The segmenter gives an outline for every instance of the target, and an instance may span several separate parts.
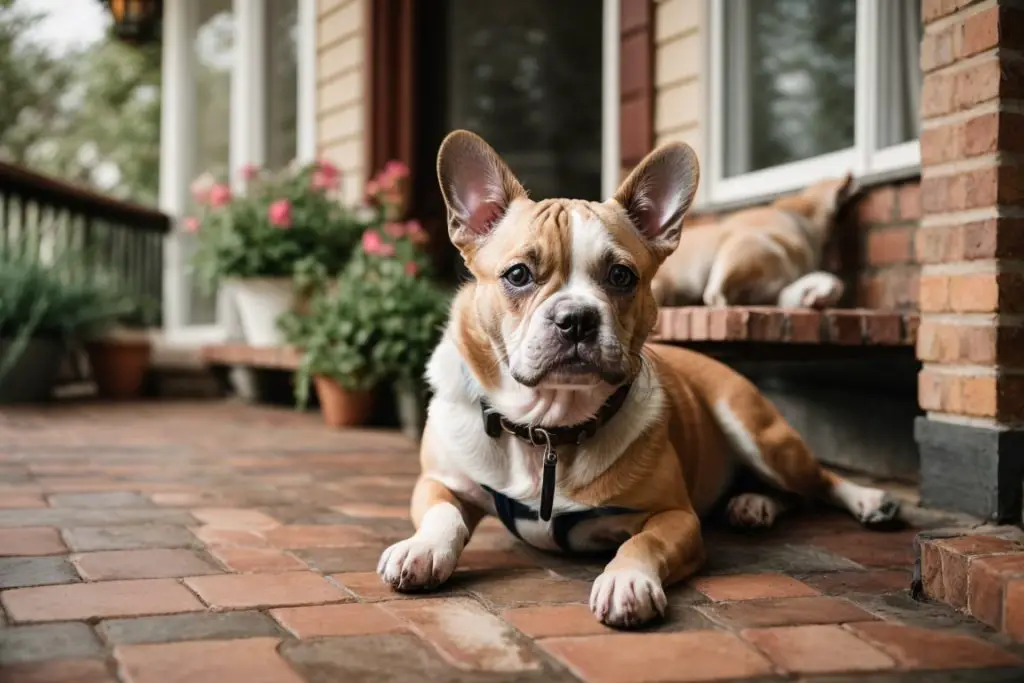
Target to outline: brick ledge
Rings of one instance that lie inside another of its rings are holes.
[[[653,340],[663,342],[698,342],[711,341],[734,342],[766,342],[773,343],[857,346],[914,346],[920,317],[916,314],[868,309],[790,310],[773,307],[738,307],[718,308],[696,307],[661,308]]]

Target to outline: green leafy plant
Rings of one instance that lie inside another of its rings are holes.
[[[135,303],[110,277],[99,275],[75,278],[68,274],[83,274],[75,256],[64,254],[52,265],[42,264],[19,249],[0,250],[0,339],[5,342],[0,357],[0,383],[18,360],[32,339],[46,339],[66,344],[98,334],[112,326],[123,316],[130,315]]]
[[[313,262],[331,275],[339,273],[347,262],[363,231],[380,220],[378,212],[358,211],[342,204],[335,198],[341,183],[340,171],[328,162],[320,161],[274,173],[253,167],[244,168],[245,192],[235,196],[227,184],[218,182],[211,174],[204,174],[192,184],[193,197],[202,209],[202,216],[185,218],[185,230],[197,234],[199,245],[193,261],[198,281],[211,291],[222,278],[293,277],[299,264]]]

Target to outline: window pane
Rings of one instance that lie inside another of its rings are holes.
[[[198,14],[194,37],[194,80],[191,85],[194,89],[194,124],[190,131],[195,144],[191,178],[208,171],[221,178],[228,178],[229,157],[231,90],[231,75],[235,38],[235,27],[231,0],[206,0],[195,3]],[[216,307],[214,298],[203,294],[192,285],[189,310],[190,324],[209,324],[215,322]],[[195,236],[182,234],[184,248],[189,261],[195,248]],[[198,207],[192,206],[192,212],[197,211]]]
[[[726,176],[733,176],[845,149],[854,146],[854,121],[856,0],[725,0],[726,71],[725,76]]]
[[[297,154],[297,80],[298,74],[296,41],[297,25],[297,0],[270,0],[267,4],[267,19],[265,80],[267,138],[266,143],[266,165],[273,169],[284,168]]]
[[[879,110],[878,141],[879,149],[917,139],[919,135],[919,100],[922,82],[919,55],[922,36],[921,9],[921,0],[900,0],[880,3],[882,35],[880,42],[884,40],[878,74],[882,105]]]
[[[449,128],[467,128],[483,136],[498,150],[535,199],[562,196],[599,199],[601,182],[602,3],[595,0],[586,2],[553,2],[549,0],[517,0],[513,2],[482,2],[478,0],[451,0],[449,4]]]

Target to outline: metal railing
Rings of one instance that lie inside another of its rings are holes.
[[[28,250],[42,262],[53,262],[58,254],[70,250],[84,255],[82,278],[101,271],[115,274],[133,294],[149,301],[159,310],[162,302],[163,260],[164,239],[171,226],[169,217],[159,211],[112,198],[0,161],[0,248],[17,247]]]

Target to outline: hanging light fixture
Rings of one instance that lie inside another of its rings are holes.
[[[116,36],[120,39],[133,44],[143,44],[159,40],[163,13],[163,0],[104,0],[114,20],[113,29]]]

